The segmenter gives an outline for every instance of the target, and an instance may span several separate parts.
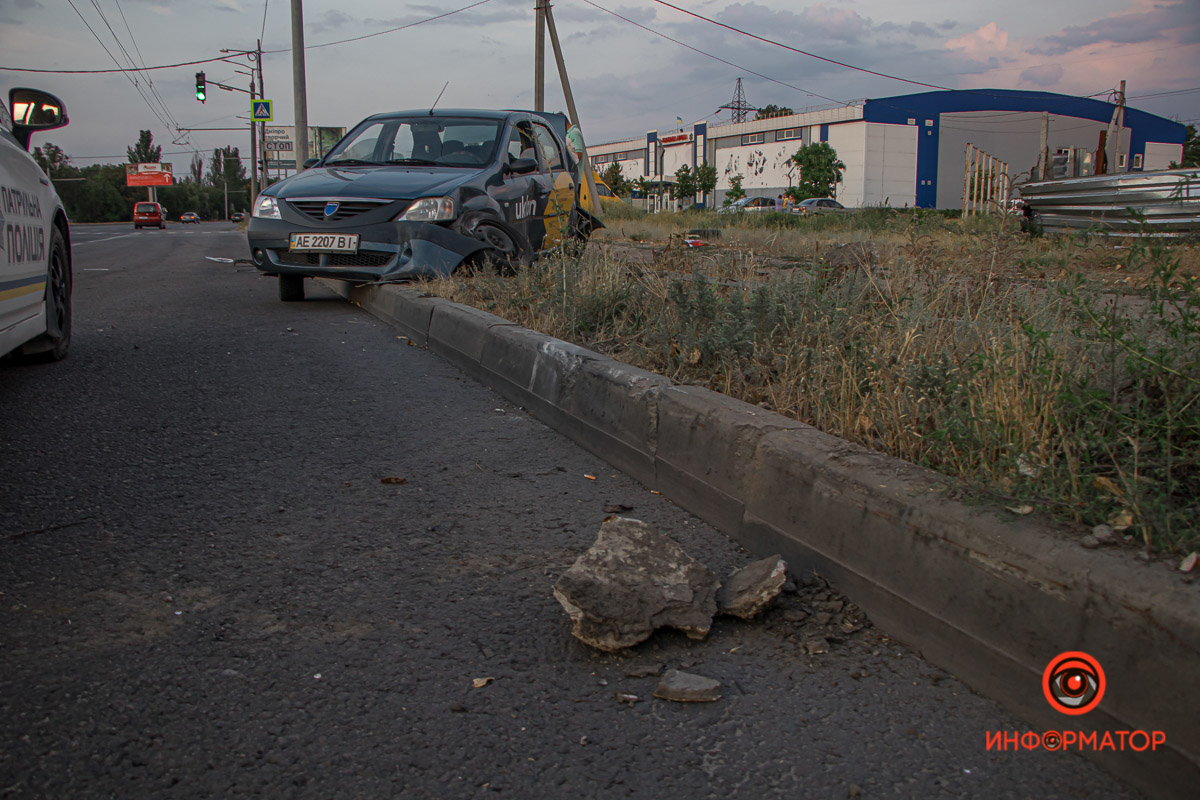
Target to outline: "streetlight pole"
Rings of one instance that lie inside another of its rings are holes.
[[[293,72],[295,137],[296,149],[296,171],[302,171],[304,162],[309,158],[308,133],[308,123],[306,101],[306,86],[302,0],[291,0]]]

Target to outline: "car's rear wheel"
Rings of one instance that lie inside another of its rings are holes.
[[[59,228],[55,226],[51,228],[47,282],[45,297],[47,325],[45,333],[24,345],[21,350],[25,360],[42,362],[63,360],[68,354],[71,338],[72,320],[72,309],[71,305],[72,283],[71,267],[64,237]]]
[[[302,276],[286,275],[281,275],[278,277],[279,289],[279,297],[281,301],[288,302],[304,301],[305,297],[304,280]]]

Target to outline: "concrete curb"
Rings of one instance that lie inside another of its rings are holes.
[[[836,438],[782,416],[701,388],[674,386],[667,379],[521,327],[485,312],[395,286],[359,288],[327,281],[339,293],[458,366],[619,469],[715,525],[758,554],[783,553],[794,573],[815,569],[832,580],[882,628],[1030,723],[1032,731],[1164,731],[1167,743],[1152,751],[1104,750],[1091,756],[1105,768],[1157,797],[1195,797],[1200,778],[1200,592],[1162,564],[1142,565],[1119,553],[1083,549],[1042,523],[946,500],[938,491],[939,475]],[[1084,716],[1067,716],[1052,710],[1042,694],[1042,674],[1050,659],[1064,651],[1083,651],[1099,658],[1108,687],[1102,705]]]

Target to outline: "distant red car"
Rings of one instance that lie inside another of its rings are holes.
[[[133,221],[135,230],[146,226],[165,229],[165,212],[160,203],[147,201],[135,203]]]

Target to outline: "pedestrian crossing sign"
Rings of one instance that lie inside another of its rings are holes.
[[[273,121],[273,101],[267,99],[251,100],[251,119],[255,122],[268,122]]]

